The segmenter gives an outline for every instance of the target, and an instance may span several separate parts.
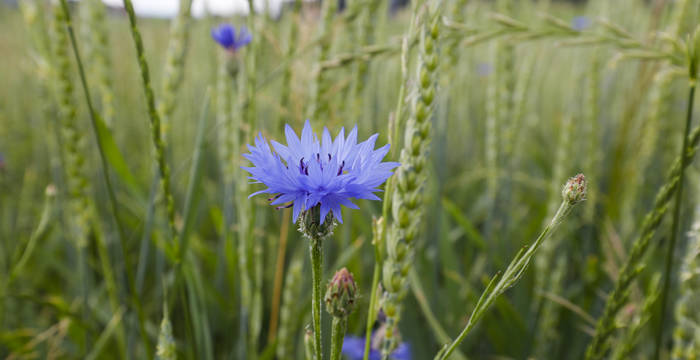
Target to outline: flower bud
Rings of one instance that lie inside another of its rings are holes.
[[[331,235],[336,224],[336,222],[331,211],[327,214],[323,223],[321,223],[320,212],[320,205],[316,205],[310,209],[302,212],[300,216],[299,231],[305,236],[310,239],[323,239]]]
[[[48,184],[45,190],[45,196],[49,197],[53,197],[56,196],[57,192],[56,186],[52,184]]]
[[[337,271],[329,284],[325,297],[325,301],[328,312],[333,316],[343,318],[347,316],[353,311],[357,295],[357,287],[351,273],[345,268],[340,269],[342,270]]]
[[[172,327],[167,315],[167,313],[165,313],[162,320],[156,348],[156,358],[160,360],[165,360],[176,359],[176,350],[175,341],[172,332]]]
[[[584,200],[585,200],[587,183],[584,174],[579,174],[574,177],[570,178],[565,185],[562,191],[562,195],[564,199],[572,205]]]

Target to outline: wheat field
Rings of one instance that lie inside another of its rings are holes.
[[[190,0],[181,0],[175,18],[136,17],[131,0],[110,8],[98,0],[66,1],[22,0],[0,4],[0,355],[9,359],[415,359],[700,359],[700,179],[695,155],[700,143],[700,128],[693,117],[700,50],[700,0],[551,1],[547,0],[413,0],[401,7],[388,0],[288,1],[276,17],[260,10],[249,15],[193,17]]]

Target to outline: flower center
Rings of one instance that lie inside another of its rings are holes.
[[[309,161],[304,161],[305,157],[302,157],[299,162],[299,168],[300,174],[309,176]],[[339,166],[336,176],[340,176],[343,172],[345,164],[344,159]],[[323,163],[320,157],[320,153],[316,153],[316,161],[320,167],[323,171]],[[328,153],[328,162],[332,161],[332,155]]]

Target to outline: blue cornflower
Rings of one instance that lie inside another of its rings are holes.
[[[257,136],[254,146],[248,146],[250,153],[243,156],[253,163],[253,167],[243,167],[255,182],[264,184],[267,188],[251,195],[263,193],[275,194],[270,200],[272,205],[288,204],[280,207],[293,207],[293,220],[296,221],[301,211],[310,209],[320,204],[320,224],[323,224],[327,214],[332,211],[332,215],[342,223],[341,205],[355,209],[359,208],[349,199],[361,199],[380,200],[374,193],[379,191],[378,187],[392,174],[392,170],[400,164],[393,162],[381,162],[391,147],[388,144],[378,149],[374,149],[378,134],[373,135],[366,141],[357,144],[357,127],[353,128],[349,135],[345,138],[344,127],[333,141],[327,128],[325,128],[320,143],[307,119],[300,140],[291,127],[287,124],[285,130],[287,146],[271,140],[274,153],[261,133]]]
[[[212,38],[224,48],[227,50],[234,52],[251,42],[252,36],[246,27],[242,26],[239,30],[238,38],[236,35],[236,30],[234,26],[230,24],[220,24],[219,26],[212,28],[211,32]]]
[[[579,31],[585,30],[586,28],[590,27],[591,23],[591,21],[588,17],[584,16],[577,16],[572,19],[572,21],[571,25],[574,30]]]
[[[350,360],[361,360],[363,359],[365,344],[365,339],[360,337],[352,336],[345,336],[342,347],[342,353]],[[395,360],[411,360],[412,357],[410,347],[407,343],[402,343],[390,354],[390,359]],[[369,360],[381,360],[381,354],[379,350],[373,346],[375,341],[373,341],[370,349],[370,353],[368,357]],[[375,334],[372,335],[374,338]]]
[[[484,77],[490,75],[493,71],[493,65],[489,63],[481,62],[477,64],[477,74],[480,76]]]

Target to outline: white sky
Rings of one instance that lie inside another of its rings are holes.
[[[193,16],[198,17],[202,16],[206,9],[208,13],[225,16],[235,14],[248,14],[248,4],[247,0],[193,0],[192,9]],[[134,8],[137,14],[141,16],[162,17],[172,17],[177,13],[180,0],[133,0]],[[282,3],[289,0],[254,0],[255,7],[257,11],[261,11],[265,9],[266,3],[273,15],[278,13]],[[115,7],[122,7],[123,0],[103,0],[104,3]]]

